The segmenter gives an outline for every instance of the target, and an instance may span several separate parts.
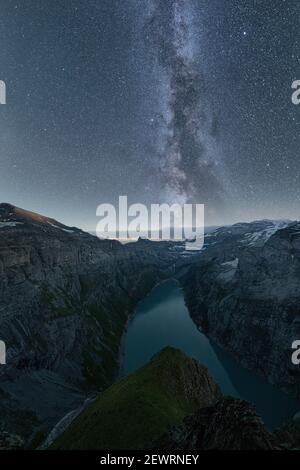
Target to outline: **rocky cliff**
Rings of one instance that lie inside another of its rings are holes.
[[[292,364],[291,358],[293,341],[300,338],[300,223],[278,224],[267,221],[248,224],[238,224],[231,227],[218,229],[208,237],[203,254],[182,278],[186,301],[193,320],[204,332],[236,357],[241,364],[260,373],[270,382],[300,398],[300,367]]]
[[[1,431],[20,435],[27,442],[34,438],[35,445],[58,422],[72,410],[79,409],[87,398],[107,388],[114,380],[118,372],[121,340],[129,318],[139,300],[143,298],[157,282],[168,277],[177,276],[183,285],[188,308],[195,323],[231,353],[245,366],[256,370],[272,382],[299,397],[300,391],[300,368],[291,364],[291,343],[300,337],[299,295],[300,267],[300,225],[296,223],[278,223],[263,221],[217,229],[207,235],[203,251],[193,254],[185,252],[183,243],[157,243],[144,240],[124,246],[116,241],[101,240],[74,227],[67,227],[52,219],[5,204],[0,204],[0,339],[5,341],[7,348],[7,365],[0,367]]]
[[[168,451],[182,450],[182,451],[205,450],[261,450],[280,449],[280,444],[276,437],[266,430],[263,423],[249,403],[232,397],[223,397],[218,403],[210,407],[199,409],[195,414],[184,419],[183,424],[172,429],[154,443],[154,447]]]
[[[167,275],[169,267],[176,254],[161,248],[160,244],[139,243],[124,247],[117,241],[101,240],[76,228],[67,227],[52,219],[5,204],[0,204],[0,339],[5,341],[7,349],[7,365],[0,368],[1,425],[5,431],[19,434],[28,439],[34,432],[45,433],[69,411],[79,406],[87,396],[110,385],[118,371],[121,338],[130,314],[135,306],[159,280]]]
[[[192,415],[185,418],[180,426],[174,427],[154,442],[152,448],[155,449],[163,449],[170,452],[178,451],[225,450],[300,450],[300,418],[296,417],[285,424],[273,433],[269,432],[250,404],[240,399],[224,396],[215,405],[200,409]]]

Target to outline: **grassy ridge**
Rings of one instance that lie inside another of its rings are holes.
[[[86,409],[80,414],[70,426],[57,440],[51,447],[55,449],[140,449],[165,432],[170,426],[180,423],[186,415],[193,413],[198,408],[209,405],[215,402],[220,393],[218,387],[209,376],[206,369],[194,360],[187,357],[181,351],[171,348],[165,348],[159,353],[145,366],[108,388]]]

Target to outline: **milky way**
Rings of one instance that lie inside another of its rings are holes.
[[[159,64],[165,73],[164,79],[167,89],[164,119],[165,129],[159,129],[165,132],[165,139],[162,146],[159,150],[160,156],[160,165],[166,182],[165,195],[170,202],[189,202],[208,203],[209,207],[215,210],[223,206],[225,199],[225,195],[221,180],[219,155],[216,150],[216,144],[215,140],[217,125],[216,117],[212,115],[205,98],[206,88],[205,79],[195,65],[193,53],[193,16],[192,3],[179,0],[170,1],[158,0],[152,3],[152,8],[144,30],[145,36],[149,44],[157,54]]]
[[[96,209],[101,202],[117,204],[119,195],[127,195],[130,203],[191,202],[206,204],[206,224],[219,224],[265,218],[282,218],[300,219],[300,106],[293,105],[291,83],[300,78],[300,0],[78,0],[54,2],[6,0],[1,3],[0,52],[0,79],[7,84],[7,104],[0,107],[0,199],[56,218],[68,224],[94,230],[97,224]]]

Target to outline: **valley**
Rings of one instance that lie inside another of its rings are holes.
[[[155,286],[168,279],[177,279],[183,289],[184,299],[192,319],[199,329],[222,350],[226,350],[241,366],[253,371],[274,386],[299,399],[300,370],[291,363],[290,345],[300,334],[300,326],[297,305],[300,278],[298,228],[296,223],[263,221],[218,228],[207,234],[204,247],[200,252],[188,253],[183,243],[167,242],[153,242],[141,239],[134,243],[123,245],[116,241],[101,240],[74,227],[67,227],[52,219],[17,208],[9,204],[0,204],[0,325],[1,337],[6,343],[7,364],[0,367],[1,422],[5,432],[20,436],[30,446],[38,446],[50,431],[65,415],[81,406],[88,399],[106,390],[118,378],[124,337],[130,319],[137,306]]]

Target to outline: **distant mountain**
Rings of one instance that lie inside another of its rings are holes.
[[[43,230],[49,230],[49,232],[55,230],[59,230],[66,233],[71,234],[85,234],[81,230],[75,227],[69,227],[62,224],[54,219],[46,217],[37,213],[26,210],[12,205],[7,203],[0,203],[0,229],[7,229],[12,227],[16,228],[33,227],[39,228]]]
[[[209,231],[205,237],[205,249],[214,245],[219,245],[228,241],[232,244],[234,242],[243,246],[261,246],[275,233],[291,224],[293,222],[286,220],[261,220],[245,223],[238,223],[229,226],[219,227],[213,230]]]

